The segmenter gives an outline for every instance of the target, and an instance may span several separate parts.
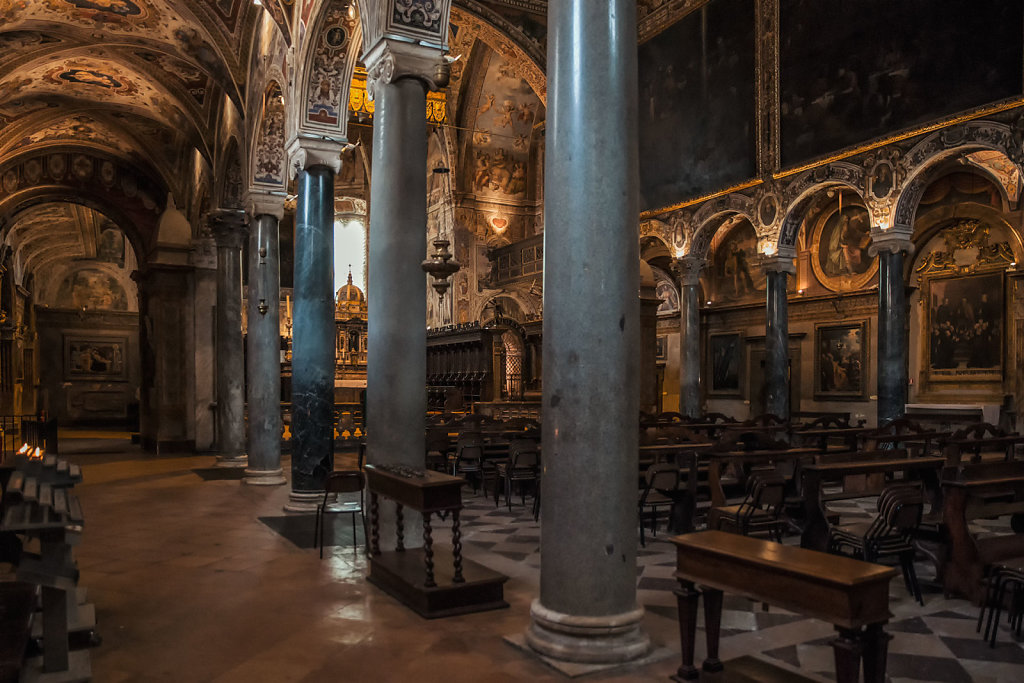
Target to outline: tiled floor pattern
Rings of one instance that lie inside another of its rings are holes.
[[[511,511],[467,490],[463,527],[466,556],[510,577],[506,587],[507,610],[426,622],[364,582],[364,552],[345,546],[328,547],[322,562],[307,542],[296,545],[257,518],[281,517],[287,487],[250,487],[232,480],[205,480],[192,471],[213,466],[213,457],[152,457],[120,444],[107,455],[94,448],[71,459],[82,464],[86,481],[76,489],[87,515],[85,537],[76,552],[84,585],[97,608],[103,645],[92,651],[94,681],[297,683],[337,681],[557,681],[562,676],[504,643],[502,636],[523,632],[529,623],[529,604],[538,593],[540,528],[526,507],[515,504]],[[927,593],[924,609],[912,602],[899,579],[893,581],[889,671],[892,681],[1024,681],[1024,649],[1002,628],[997,649],[989,649],[975,632],[976,609],[964,601]],[[833,680],[832,626],[727,595],[723,617],[722,659],[753,655],[819,680]],[[672,549],[661,532],[638,552],[638,599],[646,607],[645,628],[655,642],[678,652]],[[592,681],[664,681],[679,663],[674,658],[642,667],[599,674]],[[865,515],[869,502],[847,505],[850,515]],[[301,539],[302,529],[292,522],[290,533]],[[698,638],[698,659],[704,654]]]

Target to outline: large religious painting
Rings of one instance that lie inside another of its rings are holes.
[[[640,105],[639,109],[641,210],[661,208],[742,182],[756,175],[754,0],[713,0],[648,41],[639,48]]]
[[[92,338],[66,335],[64,339],[65,365],[65,380],[88,379],[121,380],[126,378],[126,356],[127,338]]]
[[[877,272],[878,266],[877,258],[869,254],[870,238],[870,220],[867,210],[861,206],[845,206],[836,203],[821,213],[813,227],[811,257],[812,268],[820,282],[833,291],[847,291],[860,289],[869,285]]]
[[[742,351],[742,336],[738,333],[714,334],[709,336],[708,353],[708,375],[709,380],[708,393],[713,396],[726,396],[739,397],[741,393]]]
[[[1003,349],[1003,318],[1004,304],[1002,271],[961,277],[935,277],[927,279],[925,291],[928,321],[927,366],[930,380],[951,382],[997,380],[1002,379]]]
[[[828,325],[817,325],[815,331],[815,399],[820,400],[848,400],[862,398],[866,395],[868,370],[867,355],[868,343],[867,322],[860,322],[852,324]]]
[[[652,265],[652,270],[654,274],[656,283],[656,294],[661,303],[657,310],[657,315],[677,315],[680,310],[680,304],[679,291],[671,277],[665,271]]]
[[[910,129],[947,116],[1022,94],[1024,2],[1000,0],[937,3],[933,0],[858,0],[854,2],[824,2],[820,0],[780,0],[780,32],[779,73],[782,164],[787,167],[903,129]]]
[[[766,288],[765,275],[758,265],[757,236],[751,223],[745,219],[727,231],[719,243],[715,244],[711,266],[711,289],[716,303],[728,303],[760,297]]]

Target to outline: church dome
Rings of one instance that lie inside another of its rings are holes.
[[[365,299],[363,292],[353,284],[351,270],[348,275],[348,279],[347,284],[338,289],[336,296],[336,300],[339,306],[346,303],[355,302],[363,302]]]

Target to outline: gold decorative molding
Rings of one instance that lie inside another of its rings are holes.
[[[725,189],[708,194],[665,207],[649,210],[641,213],[639,217],[643,220],[657,217],[664,214],[680,209],[695,205],[721,196],[751,188],[762,184],[764,180],[758,179],[754,179],[740,184],[729,187]]]

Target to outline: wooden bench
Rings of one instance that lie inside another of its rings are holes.
[[[1024,462],[1000,462],[962,466],[954,479],[946,475],[942,484],[944,498],[942,522],[948,543],[942,572],[944,592],[948,595],[962,595],[975,602],[982,600],[984,590],[981,583],[986,567],[999,561],[1024,555],[1024,516]],[[969,522],[974,519],[998,517],[1005,515],[1013,515],[1012,526],[1016,533],[988,538],[976,538],[969,528]]]
[[[821,551],[827,548],[829,525],[827,519],[826,503],[830,500],[848,499],[875,495],[878,491],[845,492],[838,495],[825,494],[823,486],[825,481],[857,475],[906,473],[918,475],[924,482],[927,489],[932,492],[938,492],[938,475],[945,462],[943,458],[913,458],[900,457],[891,459],[855,460],[806,465],[802,469],[802,487],[805,515],[805,524],[801,538],[801,547]]]
[[[863,658],[866,683],[884,683],[889,635],[882,628],[889,619],[889,582],[896,573],[895,569],[851,559],[718,531],[704,531],[673,537],[672,542],[677,546],[677,569],[675,575],[681,586],[676,592],[678,601],[682,662],[673,681],[696,680],[700,674],[694,663],[698,600],[703,594],[708,657],[703,664],[704,672],[715,673],[724,668],[718,656],[723,592],[735,593],[833,624],[840,634],[833,643],[838,683],[856,683],[859,679],[860,663]]]

